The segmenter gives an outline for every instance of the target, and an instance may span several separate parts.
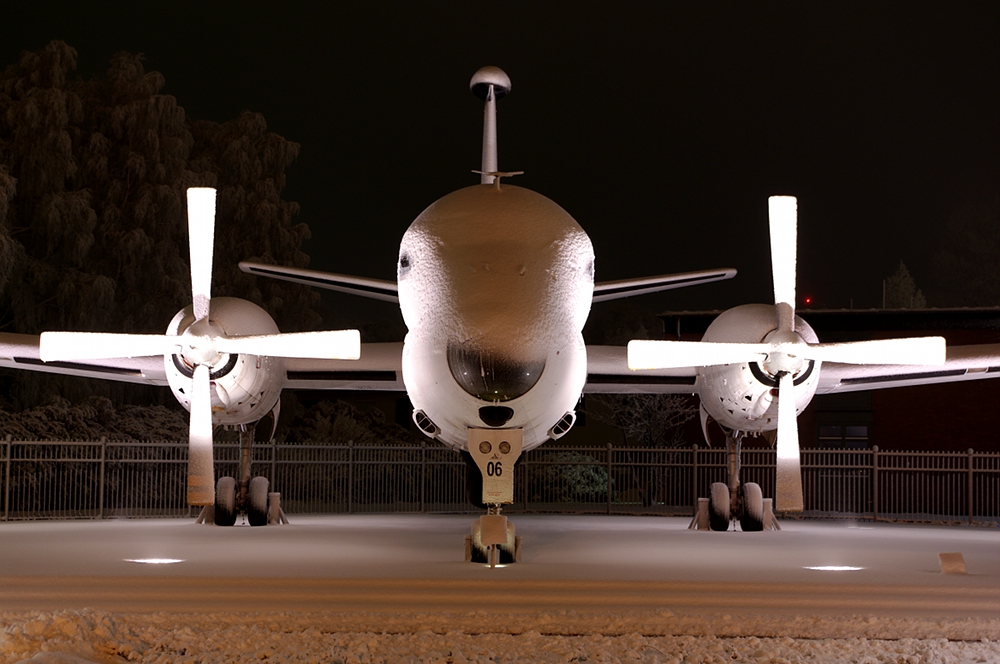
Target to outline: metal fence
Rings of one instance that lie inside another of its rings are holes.
[[[175,442],[57,442],[13,441],[0,442],[2,520],[195,516],[195,510],[185,505],[187,444]],[[1000,453],[890,452],[873,450],[809,449],[802,452],[805,517],[849,518],[918,522],[960,522],[1000,525]],[[465,499],[466,465],[457,453],[433,443],[410,446],[352,446],[277,443],[256,445],[252,474],[267,476],[287,513],[321,513],[477,512]],[[516,468],[515,501],[506,512],[691,515],[698,496],[707,496],[710,483],[726,481],[726,450],[694,447],[674,449],[567,447],[542,446],[523,455]],[[765,496],[774,496],[775,454],[772,449],[743,449],[742,481],[760,483]],[[217,475],[236,475],[239,452],[237,444],[216,444]]]

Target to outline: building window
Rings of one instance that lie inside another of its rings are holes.
[[[869,429],[868,425],[819,425],[819,447],[824,448],[849,449],[866,449],[870,448]]]

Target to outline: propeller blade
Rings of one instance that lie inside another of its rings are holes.
[[[193,304],[195,320],[201,320],[209,316],[214,245],[214,234],[216,203],[216,190],[212,188],[193,188],[187,189],[190,258]]]
[[[794,512],[803,510],[803,496],[794,386],[794,376],[788,372],[781,376],[779,384],[778,403],[777,456],[776,498],[775,509],[782,512]]]
[[[189,505],[213,505],[215,500],[214,463],[213,456],[213,430],[211,406],[210,368],[206,365],[196,365],[192,381],[190,417],[188,478],[187,500]]]
[[[651,340],[633,340],[629,342],[627,351],[628,365],[631,370],[652,369],[663,369],[696,366],[706,366],[741,363],[762,360],[771,349],[770,344],[698,342]]]
[[[153,356],[163,355],[174,352],[175,348],[180,345],[177,336],[96,333],[80,332],[44,332],[40,335],[39,348],[40,359],[45,362],[91,360]]]
[[[237,353],[288,358],[356,360],[360,358],[361,348],[360,332],[356,330],[342,330],[235,337],[219,337],[215,339],[215,347],[220,353]]]
[[[778,318],[778,330],[783,331],[794,331],[796,280],[797,204],[796,197],[786,196],[773,196],[768,198],[770,227],[770,243],[774,297]]]
[[[800,356],[826,362],[878,365],[887,364],[912,365],[943,365],[946,359],[946,343],[943,337],[921,337],[917,338],[894,339],[839,343],[816,344],[797,350]]]

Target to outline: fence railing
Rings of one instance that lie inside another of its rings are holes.
[[[57,442],[13,441],[0,441],[0,491],[3,520],[183,516],[196,515],[186,503],[187,442]],[[1000,453],[963,452],[888,452],[873,450],[803,449],[804,516],[922,522],[955,522],[1000,524]],[[252,473],[268,477],[273,491],[280,491],[286,513],[387,513],[410,512],[459,513],[478,511],[465,500],[466,466],[459,454],[433,443],[410,446],[371,446],[272,443],[255,445]],[[525,453],[515,469],[515,501],[506,512],[692,515],[698,497],[707,495],[711,482],[726,482],[726,450],[694,447],[673,449],[568,447],[542,447]],[[764,496],[774,496],[775,452],[770,449],[743,449],[741,478],[761,485]],[[215,444],[216,475],[236,475],[239,453],[237,444]]]

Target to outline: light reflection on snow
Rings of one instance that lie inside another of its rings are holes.
[[[866,569],[865,567],[849,566],[837,566],[831,565],[829,566],[807,566],[803,568],[805,569],[819,571],[857,571]]]
[[[126,562],[145,564],[174,564],[184,562],[184,559],[162,558],[143,558],[139,559],[122,559]]]

